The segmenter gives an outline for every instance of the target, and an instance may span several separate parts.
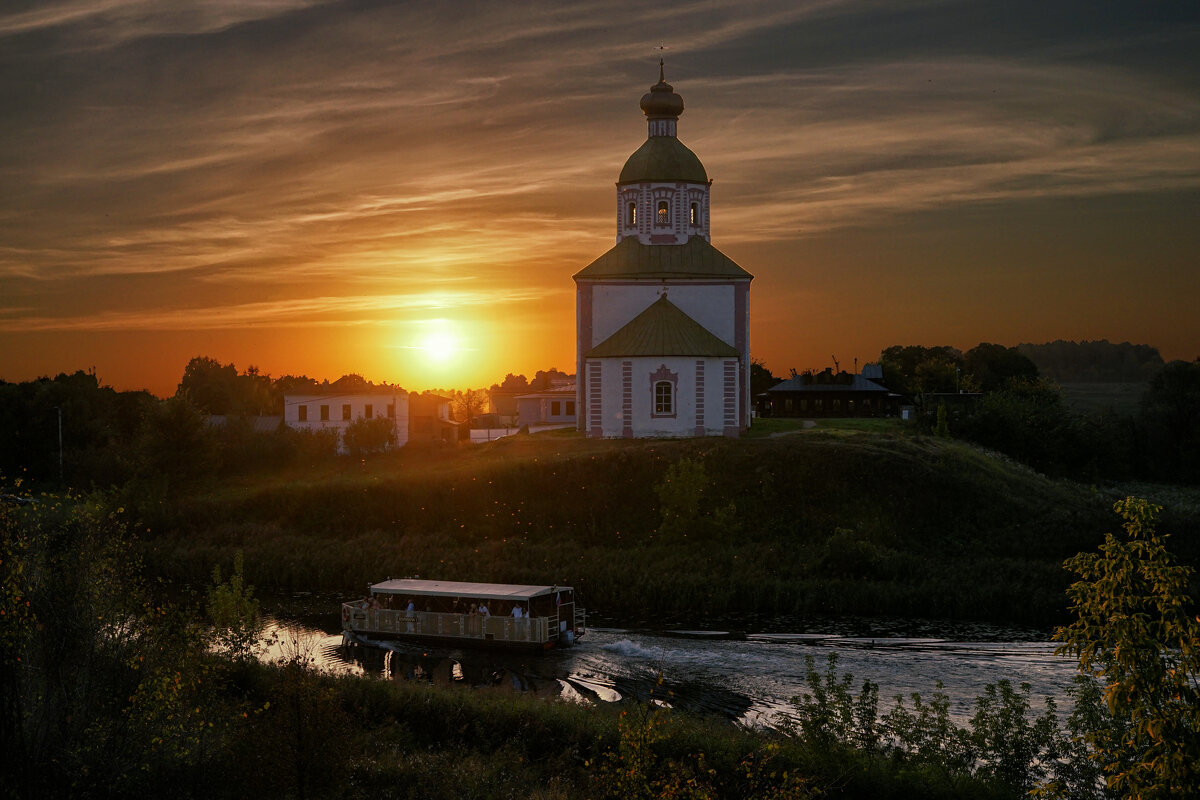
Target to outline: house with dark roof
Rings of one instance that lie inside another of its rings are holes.
[[[809,372],[795,375],[760,394],[755,398],[759,417],[864,417],[895,416],[899,411],[900,396],[892,393],[880,383],[882,372],[878,365],[867,364],[861,374],[852,374],[842,371],[835,373],[828,368],[818,373]]]
[[[750,425],[749,287],[753,276],[710,243],[709,208],[711,181],[698,157],[677,139],[677,119],[683,111],[683,100],[665,80],[660,60],[660,79],[640,101],[648,123],[648,139],[627,160],[617,182],[617,244],[574,275],[577,288],[577,427],[589,437],[629,437],[736,435]]]

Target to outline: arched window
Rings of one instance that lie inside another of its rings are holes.
[[[699,208],[698,203],[693,202],[690,206],[690,225],[695,226],[699,226]]]
[[[670,415],[674,414],[673,401],[674,384],[669,381],[659,381],[654,384],[654,415]]]
[[[667,226],[669,223],[669,203],[664,200],[658,202],[656,224],[660,226]]]
[[[627,209],[627,227],[635,227],[637,223],[636,202],[629,202]]]

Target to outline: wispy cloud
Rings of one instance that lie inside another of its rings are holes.
[[[542,300],[565,291],[531,289],[507,292],[499,299],[494,291],[451,289],[398,295],[322,296],[271,302],[261,302],[209,307],[165,310],[110,312],[64,318],[26,316],[19,319],[0,319],[0,331],[19,332],[50,331],[197,331],[240,328],[353,327],[396,323],[414,312],[424,313],[483,306],[518,305]]]

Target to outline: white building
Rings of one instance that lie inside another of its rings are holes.
[[[528,393],[517,397],[518,413],[518,426],[562,425],[569,427],[578,423],[575,411],[577,390],[574,381],[541,391]]]
[[[752,276],[709,243],[709,211],[710,181],[700,160],[675,136],[684,101],[664,79],[660,61],[660,80],[640,101],[648,121],[648,140],[628,158],[617,183],[616,245],[574,276],[577,286],[577,427],[591,437],[632,437],[736,435],[750,424],[749,288]]]
[[[336,393],[298,394],[285,396],[284,423],[297,430],[330,431],[337,434],[339,451],[344,451],[343,438],[346,430],[355,420],[385,418],[392,422],[395,447],[401,447],[408,443],[410,430],[409,413],[409,393],[399,387],[356,393]]]

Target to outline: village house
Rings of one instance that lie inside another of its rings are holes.
[[[336,382],[315,392],[285,395],[283,423],[294,429],[317,432],[326,431],[337,436],[339,452],[345,452],[344,441],[345,431],[357,420],[387,419],[390,423],[394,446],[401,447],[413,442],[455,442],[459,439],[458,424],[450,418],[450,399],[429,394],[419,395],[394,386],[357,386],[351,391],[343,391]]]
[[[762,393],[756,398],[758,415],[762,417],[868,417],[895,416],[899,410],[901,398],[882,385],[882,370],[878,364],[867,364],[859,375],[840,371],[836,373],[828,368],[821,372],[797,374]]]

